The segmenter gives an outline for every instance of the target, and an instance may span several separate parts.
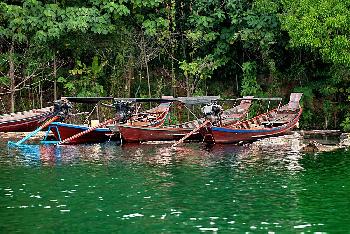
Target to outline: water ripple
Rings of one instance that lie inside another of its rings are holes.
[[[0,208],[2,216],[0,224],[5,232],[35,232],[39,230],[54,230],[58,232],[90,232],[98,230],[129,232],[140,232],[140,226],[145,233],[238,232],[271,232],[338,232],[349,229],[348,195],[350,191],[350,154],[347,150],[321,154],[301,154],[296,146],[297,139],[290,146],[282,142],[278,147],[284,147],[288,150],[276,150],[270,145],[217,146],[207,148],[200,144],[190,144],[171,149],[168,144],[160,145],[125,145],[121,147],[112,143],[62,147],[34,145],[8,151],[4,143],[0,149]]]

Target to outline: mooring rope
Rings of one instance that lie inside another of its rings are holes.
[[[172,145],[172,147],[176,147],[178,145],[182,143],[189,137],[197,131],[206,125],[211,121],[207,120],[205,121],[200,125],[195,128],[190,132],[187,134],[182,138],[178,141]]]
[[[26,141],[30,138],[34,136],[40,131],[44,128],[45,128],[51,124],[51,123],[60,118],[60,116],[53,116],[52,118],[48,120],[39,127],[34,131],[30,133],[22,139],[19,141],[15,143],[9,142],[10,145],[10,143],[17,146],[18,146],[22,144],[22,143]]]

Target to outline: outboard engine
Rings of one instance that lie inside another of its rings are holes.
[[[126,123],[128,119],[130,119],[135,109],[135,107],[131,105],[131,102],[123,101],[117,101],[113,104],[116,109],[116,113],[120,116],[120,118],[119,122],[122,123]]]
[[[209,104],[205,106],[202,108],[202,112],[205,118],[209,120],[213,123],[215,123],[219,120],[221,119],[221,115],[223,112],[223,110],[221,106],[215,103],[211,104]]]
[[[67,117],[69,113],[72,108],[72,107],[71,103],[68,100],[62,99],[54,102],[54,115],[59,116],[60,116],[60,120],[62,121]]]

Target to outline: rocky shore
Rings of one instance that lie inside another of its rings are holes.
[[[328,131],[317,130],[313,131],[306,132],[302,131],[295,131],[290,134],[276,137],[272,137],[261,139],[252,143],[251,145],[252,149],[263,151],[280,151],[303,152],[326,152],[333,151],[338,149],[350,147],[350,133],[342,133],[339,131]],[[316,140],[309,135],[328,136],[332,136],[339,140],[336,143],[333,141],[327,144],[321,143],[325,140]]]

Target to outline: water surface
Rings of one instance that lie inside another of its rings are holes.
[[[253,150],[250,146],[219,146],[209,149],[200,144],[188,144],[171,151],[169,144],[129,145],[119,146],[114,143],[97,144],[76,146],[45,146],[33,145],[19,149],[8,149],[4,139],[0,143],[0,233],[36,233],[59,232],[74,233],[79,232],[102,233],[192,233],[205,232],[214,233],[323,232],[346,232],[350,230],[350,156],[348,151],[342,150],[330,153],[302,154],[293,148],[286,150],[278,149],[270,152]]]

